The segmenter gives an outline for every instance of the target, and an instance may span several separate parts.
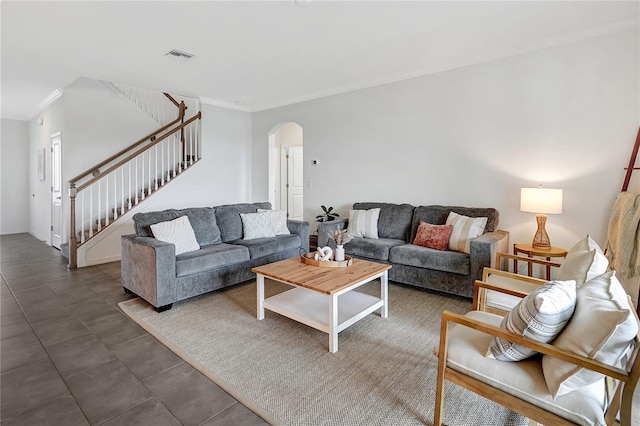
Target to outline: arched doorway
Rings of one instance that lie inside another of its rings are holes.
[[[269,135],[269,187],[270,201],[276,210],[286,210],[290,219],[303,220],[304,179],[303,174],[303,128],[295,122],[277,124]]]

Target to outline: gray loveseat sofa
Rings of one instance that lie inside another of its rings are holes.
[[[309,222],[288,220],[287,226],[291,234],[243,241],[243,226],[240,213],[254,213],[259,209],[271,209],[270,202],[226,205],[142,213],[133,215],[135,234],[121,236],[122,252],[121,273],[124,290],[140,297],[148,302],[159,312],[170,309],[175,302],[228,286],[246,281],[256,276],[250,271],[253,267],[298,256],[301,248],[308,252],[309,236]],[[176,256],[174,244],[154,239],[150,226],[157,223],[173,220],[184,215],[188,217],[201,249]]]
[[[355,257],[393,265],[388,278],[396,282],[467,297],[473,297],[474,280],[481,278],[484,266],[494,267],[496,252],[508,252],[508,232],[497,230],[499,219],[499,212],[492,208],[474,208],[436,205],[415,207],[407,204],[371,203],[354,203],[353,210],[367,210],[380,207],[378,223],[378,239],[355,238],[344,246],[346,254]],[[420,221],[436,225],[445,224],[450,211],[469,217],[488,217],[484,234],[472,240],[470,244],[470,254],[449,250],[443,251],[410,244],[414,241]],[[335,247],[335,243],[328,236],[329,232],[338,229],[348,229],[348,220],[344,219],[320,223],[318,227],[318,247],[328,246]]]

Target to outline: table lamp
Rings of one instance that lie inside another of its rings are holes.
[[[545,228],[547,214],[558,214],[562,213],[562,201],[563,193],[562,189],[548,189],[540,187],[536,188],[521,188],[521,193],[520,210],[526,212],[536,213],[537,229],[532,242],[532,247],[538,249],[551,249],[550,240]]]

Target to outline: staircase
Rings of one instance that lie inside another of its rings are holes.
[[[166,109],[166,105],[150,106],[154,101],[140,101],[138,106],[162,126],[158,129],[135,142],[126,148],[88,169],[69,181],[70,213],[70,232],[68,245],[63,244],[62,251],[69,259],[69,268],[77,268],[77,254],[79,248],[102,233],[126,214],[198,162],[201,157],[200,111],[188,119],[185,118],[187,108],[184,101],[178,102],[165,92],[157,100],[163,103],[171,103],[177,118],[167,121]]]

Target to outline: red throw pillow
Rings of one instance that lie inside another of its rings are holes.
[[[412,244],[443,251],[448,249],[448,241],[453,229],[453,225],[434,225],[421,221],[417,230],[416,236]]]

